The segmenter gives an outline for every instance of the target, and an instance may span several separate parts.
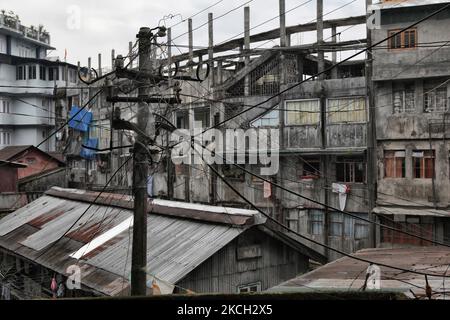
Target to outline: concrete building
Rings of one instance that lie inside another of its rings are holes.
[[[376,212],[380,217],[381,222],[401,228],[409,227],[417,233],[441,241],[450,241],[450,222],[447,217],[450,207],[450,111],[449,107],[450,87],[450,65],[448,58],[450,51],[446,43],[449,37],[450,10],[448,9],[398,35],[374,50],[373,77],[375,84],[375,101],[378,171],[378,198]],[[402,3],[391,1],[384,1],[371,7],[381,12],[381,26],[373,32],[373,41],[377,42],[403,29],[436,11],[449,3],[448,1],[409,1]],[[426,245],[423,241],[399,235],[383,229],[379,235],[380,245]]]
[[[78,91],[72,92],[66,87],[73,86],[77,83],[77,67],[58,60],[53,60],[48,57],[49,50],[54,50],[50,42],[50,35],[42,25],[27,27],[21,24],[19,17],[12,12],[8,13],[1,11],[0,17],[0,147],[31,144],[36,146],[45,139],[67,114],[67,105],[71,104],[72,96],[78,95]],[[64,133],[51,139],[40,147],[44,151],[55,151],[60,141],[64,140]],[[64,102],[56,100],[62,96]]]

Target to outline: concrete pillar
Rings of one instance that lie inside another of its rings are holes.
[[[245,7],[244,10],[244,47],[246,51],[250,50],[250,7]],[[248,74],[245,78],[245,82],[244,95],[249,97],[250,93],[250,78]],[[245,64],[246,68],[249,65],[250,61],[250,57],[246,55],[245,60]]]
[[[332,41],[333,43],[337,43],[337,29],[336,25],[333,25],[332,28]],[[332,55],[332,62],[334,66],[337,62],[337,51],[333,50]],[[333,68],[331,73],[332,75],[332,79],[337,79],[338,77],[338,70],[337,68]]]
[[[286,47],[287,43],[286,26],[286,14],[285,16],[286,9],[285,0],[279,0],[279,5],[280,25],[280,46],[282,47]]]
[[[323,21],[323,0],[317,0],[317,44],[320,45],[323,43],[323,30],[324,26]],[[318,56],[318,71],[319,73],[324,71],[325,69],[325,65],[324,52],[320,50],[319,49]],[[318,77],[321,80],[325,79],[324,73]]]
[[[211,78],[210,83],[211,83],[213,87],[215,85],[215,81],[214,58],[214,37],[213,30],[214,32],[213,25],[213,21],[214,21],[213,17],[213,13],[209,13],[208,16],[208,35],[209,41],[208,54],[208,58],[210,66],[210,76],[209,74],[210,80]]]
[[[192,63],[193,61],[194,56],[193,51],[193,24],[192,19],[188,19],[188,38],[189,56],[189,63]]]
[[[112,69],[114,69],[115,61],[115,51],[116,50],[112,49],[111,54],[111,63]]]
[[[101,76],[102,76],[102,56],[100,52],[98,55],[98,75]]]

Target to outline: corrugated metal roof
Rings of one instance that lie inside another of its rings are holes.
[[[369,8],[370,10],[381,9],[385,9],[400,8],[404,7],[423,6],[428,5],[450,3],[449,1],[441,0],[393,0],[389,1],[385,1],[371,5]]]
[[[392,215],[415,216],[420,216],[441,217],[450,217],[450,211],[441,210],[437,210],[432,208],[428,208],[406,207],[388,207],[380,206],[375,208],[374,208],[373,212],[377,214],[388,215]]]
[[[64,275],[68,266],[76,264],[89,272],[82,277],[83,285],[108,295],[118,294],[127,287],[131,266],[131,258],[132,210],[123,203],[128,201],[132,208],[132,199],[125,196],[104,194],[100,204],[95,204],[83,215],[90,204],[62,197],[65,191],[67,197],[83,196],[89,199],[94,195],[83,191],[58,189],[58,197],[47,194],[23,208],[7,216],[0,221],[0,246]],[[255,211],[162,201],[155,201],[148,217],[148,274],[166,283],[174,284],[181,280],[203,262],[251,227],[265,225],[266,221]],[[168,212],[184,209],[189,214]],[[71,257],[76,253],[82,259],[78,260]],[[213,219],[208,220],[207,214],[214,215]],[[313,251],[306,247],[306,254]],[[57,242],[64,234],[64,238]]]
[[[429,283],[434,292],[441,292],[450,286],[450,279],[440,276],[449,273],[448,267],[450,263],[450,249],[443,247],[414,247],[412,248],[382,249],[369,249],[358,252],[355,256],[377,263],[389,265],[406,269],[420,271],[440,275],[435,277],[429,277]],[[322,291],[359,290],[364,285],[368,264],[348,257],[344,257],[306,274],[269,289],[270,292]],[[425,277],[417,274],[407,273],[392,269],[381,267],[381,290],[390,291],[400,291],[410,295],[410,290],[420,295],[425,293]],[[443,298],[438,295],[434,298]]]

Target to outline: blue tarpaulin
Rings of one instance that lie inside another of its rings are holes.
[[[85,159],[91,160],[95,159],[96,155],[96,151],[84,148],[82,148],[81,151],[80,156]],[[96,149],[98,146],[99,139],[95,138],[93,139],[88,139],[84,144],[85,146]]]
[[[86,110],[81,110],[80,112],[80,108],[76,106],[72,106],[69,116],[71,120],[69,123],[69,127],[82,132],[86,132],[89,130],[89,126],[91,122],[93,117],[92,113]]]

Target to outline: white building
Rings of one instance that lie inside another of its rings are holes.
[[[0,14],[0,149],[10,145],[37,145],[47,137],[61,120],[66,118],[67,108],[73,102],[71,97],[79,93],[63,89],[63,103],[56,99],[55,93],[58,92],[58,99],[60,99],[61,88],[66,88],[77,84],[77,67],[60,61],[47,58],[49,51],[54,49],[50,44],[50,34],[44,30],[43,26],[35,27],[26,27],[22,25],[18,17],[12,13],[7,14],[3,10]],[[44,151],[56,151],[56,137],[39,147]],[[60,89],[55,91],[55,85]]]

